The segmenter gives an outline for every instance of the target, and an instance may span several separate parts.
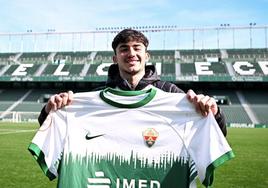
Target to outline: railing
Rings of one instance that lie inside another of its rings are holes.
[[[155,27],[157,26],[141,27],[130,27],[143,32],[149,38],[150,42],[149,50],[186,49],[210,49],[245,48],[268,48],[267,30],[268,26],[266,25],[260,25],[235,26],[231,26],[228,24],[219,26],[182,28],[177,26]],[[66,51],[99,51],[112,50],[111,45],[112,40],[117,33],[123,28],[115,27],[117,28],[108,28],[84,31],[62,32],[54,30],[50,30],[46,32],[35,32],[31,30],[23,33],[0,33],[0,52],[10,53],[13,52],[43,52]]]

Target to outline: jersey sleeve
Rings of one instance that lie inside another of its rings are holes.
[[[63,151],[64,146],[64,142],[67,131],[66,127],[66,123],[65,112],[62,110],[58,110],[55,112],[51,112],[46,119],[35,135],[30,144],[28,149],[34,157],[40,166],[42,170],[49,179],[52,180],[58,176],[58,168],[61,158]]]
[[[198,176],[203,185],[208,186],[212,185],[213,181],[213,173],[215,168],[216,168],[228,160],[234,157],[234,154],[226,139],[222,133],[212,113],[211,112],[208,116],[201,119],[193,123],[190,127],[191,130],[186,143],[188,143],[188,150],[192,159],[194,161]]]

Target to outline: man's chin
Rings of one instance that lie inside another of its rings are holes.
[[[138,73],[140,71],[138,70],[137,70],[133,68],[134,69],[128,69],[126,72],[131,75],[134,75]]]

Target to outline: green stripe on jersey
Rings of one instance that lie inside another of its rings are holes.
[[[147,90],[131,91],[118,90],[110,88],[107,88],[100,92],[100,96],[102,100],[103,100],[107,103],[113,106],[121,108],[137,108],[145,105],[151,101],[154,97],[156,94],[156,90],[152,88]],[[130,97],[134,96],[138,96],[142,95],[147,94],[143,99],[133,103],[129,104],[124,104],[120,103],[108,98],[106,95],[107,93],[111,93],[118,96]]]

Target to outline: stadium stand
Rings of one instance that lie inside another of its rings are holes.
[[[23,63],[46,63],[50,60],[49,59],[50,52],[31,52],[26,53],[21,53],[21,54],[17,59],[18,62]]]
[[[14,62],[15,58],[17,54],[18,53],[0,53],[0,63],[3,63],[8,64]]]
[[[93,52],[57,52],[54,56],[53,58],[54,62],[60,62],[76,64],[85,63],[89,63],[93,61],[94,57],[94,54],[93,56],[91,55],[95,53]]]
[[[248,90],[250,91],[245,91],[243,92],[243,96],[244,96],[246,101],[250,106],[254,114],[255,114],[258,121],[258,122],[262,122],[267,124],[268,122],[267,116],[268,108],[268,102],[267,95],[263,94],[258,91]]]
[[[245,123],[250,124],[254,123],[259,124],[267,124],[267,119],[268,111],[268,100],[265,94],[267,92],[267,88],[264,88],[264,90],[252,87],[248,88],[243,88],[242,90],[239,86],[237,89],[227,89],[229,88],[223,85],[226,84],[222,82],[223,88],[219,90],[215,89],[206,90],[202,89],[197,93],[203,93],[207,94],[211,96],[225,96],[228,101],[226,104],[220,104],[221,108],[225,113],[228,123]],[[254,91],[250,90],[253,88],[256,90]]]
[[[261,93],[257,91],[251,90],[247,90],[249,91],[244,91],[243,94],[245,98],[249,104],[255,104],[262,105],[260,104],[267,105],[268,105],[268,100],[267,96],[265,96]]]
[[[172,81],[186,91],[191,88],[201,93],[204,93],[220,99],[219,104],[226,115],[228,123],[264,124],[268,124],[268,101],[267,97],[268,85],[267,70],[268,53],[268,49],[214,49],[188,50],[150,50],[150,63],[156,64],[157,70],[162,79]],[[0,119],[12,119],[17,121],[32,120],[36,120],[38,114],[50,95],[61,91],[72,90],[76,92],[84,90],[89,91],[100,85],[105,81],[108,68],[112,61],[113,51],[79,51],[77,52],[43,52],[11,53],[0,53]],[[260,60],[265,66],[260,66]]]
[[[17,119],[23,120],[24,118],[34,120],[36,121],[39,113],[46,101],[44,101],[44,94],[49,95],[59,92],[59,90],[53,89],[7,89],[9,88],[0,90],[0,119],[8,119],[12,120]]]
[[[227,51],[228,57],[229,59],[238,60],[248,60],[263,59],[267,59],[268,57],[268,53],[267,49],[257,49],[251,48],[249,49],[228,49]]]
[[[5,71],[3,75],[13,75],[13,74],[20,65],[21,64],[12,64],[14,65],[10,65],[6,71]],[[40,66],[41,65],[35,64],[37,65],[32,65],[28,67],[27,68],[27,75],[34,75],[34,74]]]
[[[112,63],[112,57],[114,53],[111,51],[98,51],[100,52],[96,52],[96,55],[94,60],[93,61],[97,63]]]
[[[150,56],[150,61],[154,63],[158,62],[167,63],[174,63],[175,61],[175,50],[151,50],[150,52],[149,50]]]
[[[248,123],[248,124],[252,123],[252,122],[244,109],[241,105],[233,105],[231,106],[227,106],[229,107],[223,106],[221,106],[221,107],[224,112],[226,116],[227,122],[240,123]]]
[[[67,64],[62,67],[61,72],[67,72],[74,76],[80,74],[84,66],[83,64]],[[56,73],[55,72],[59,67],[59,65],[49,64],[45,67],[47,68],[42,73],[42,75],[49,76],[54,74],[52,73]]]
[[[181,50],[179,51],[180,55],[180,60],[184,61],[182,62],[190,63],[188,62],[193,63],[195,61],[204,61],[208,59],[209,58],[217,58],[221,57],[221,55],[220,50],[216,49],[203,49],[201,50]]]

